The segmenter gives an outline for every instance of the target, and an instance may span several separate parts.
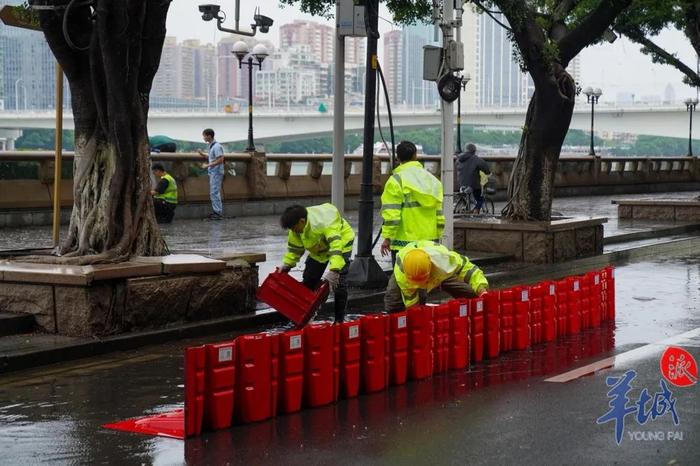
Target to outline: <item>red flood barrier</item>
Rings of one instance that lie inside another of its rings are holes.
[[[235,370],[235,354],[234,341],[206,345],[206,363],[203,426],[203,430],[215,430],[227,428],[231,425],[233,416],[234,404]]]
[[[449,324],[450,316],[448,303],[435,306],[432,306],[433,322],[433,361],[434,365],[433,370],[434,373],[441,373],[447,371],[449,366]]]
[[[501,343],[500,326],[501,315],[500,314],[500,297],[498,291],[489,291],[484,297],[485,327],[485,344],[486,342],[485,354],[490,360],[498,357]]]
[[[278,362],[279,352],[278,347],[279,339],[277,334],[259,333],[250,335],[243,335],[236,338],[236,401],[234,407],[234,417],[237,421],[245,423],[265,420],[274,416],[277,410],[278,390]]]
[[[500,351],[504,353],[513,349],[514,333],[515,300],[513,289],[504,289],[499,292],[499,296],[501,312],[501,320],[500,331],[501,335],[500,342],[501,346]]]
[[[408,365],[408,333],[407,312],[402,312],[390,314],[390,326],[391,332],[390,349],[389,353],[390,357],[390,383],[394,385],[400,385],[405,383],[407,379]]]
[[[516,300],[515,309],[515,324],[514,335],[515,333],[514,349],[519,350],[523,350],[529,348],[531,343],[530,310],[529,291],[529,287],[515,287],[514,292]]]
[[[600,326],[602,320],[601,289],[602,289],[601,282],[601,275],[599,271],[590,272],[590,285],[591,289],[590,294],[590,324],[592,327],[596,327]]]
[[[569,285],[567,279],[562,279],[555,282],[556,292],[557,320],[557,336],[564,336],[569,334],[569,327],[568,323],[569,313],[569,295],[567,291]]]
[[[607,320],[611,321],[615,321],[615,289],[614,268],[611,266],[607,266],[603,271],[604,280],[603,281],[605,291],[606,313]]]
[[[287,273],[275,272],[269,274],[257,291],[257,299],[268,304],[300,327],[308,322],[316,311],[327,299],[330,291],[327,283],[323,283],[315,292],[310,290]]]
[[[323,406],[331,403],[337,399],[337,365],[335,356],[337,352],[336,333],[334,326],[328,322],[320,322],[307,325],[303,330],[304,340],[304,405],[311,407]]]
[[[469,307],[471,319],[471,328],[472,362],[481,362],[484,358],[484,337],[485,326],[484,309],[484,303],[482,298],[472,298],[469,304]]]
[[[449,302],[450,318],[449,359],[449,369],[464,369],[469,365],[470,355],[470,332],[469,309],[469,300],[453,300]]]
[[[427,306],[417,305],[410,308],[406,311],[409,331],[409,342],[408,375],[413,380],[420,380],[431,376],[433,371],[433,325],[432,308]]]
[[[359,394],[361,369],[361,324],[359,320],[343,322],[340,326],[340,378],[343,396],[347,398],[355,397]]]
[[[186,347],[185,354],[185,382],[184,433],[184,437],[198,436],[201,433],[203,420],[205,392],[205,382],[206,352],[204,346]]]
[[[363,392],[367,393],[382,390],[388,385],[389,365],[388,356],[390,332],[388,315],[384,314],[364,315],[361,320],[362,346],[362,375],[361,379]]]
[[[568,316],[567,320],[568,324],[568,334],[572,335],[580,333],[581,329],[580,291],[580,279],[577,277],[569,277],[567,280],[568,308]]]
[[[543,300],[545,292],[544,286],[541,284],[530,287],[530,295],[531,305],[530,314],[531,336],[531,342],[533,346],[540,343],[544,340],[543,334],[544,330],[544,308]]]
[[[304,384],[304,356],[303,333],[299,330],[291,330],[279,334],[279,369],[280,367],[278,382],[278,411],[282,413],[292,413],[300,410],[302,405],[302,399]]]
[[[544,343],[553,341],[556,337],[557,318],[556,317],[556,284],[553,282],[543,282],[542,285],[544,291],[542,317],[542,335]]]

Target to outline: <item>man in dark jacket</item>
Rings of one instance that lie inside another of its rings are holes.
[[[488,164],[482,159],[476,155],[476,146],[473,144],[467,144],[465,152],[459,154],[458,161],[458,178],[460,187],[471,187],[476,203],[474,213],[479,213],[483,205],[484,201],[479,171],[483,171],[487,175],[491,174]]]

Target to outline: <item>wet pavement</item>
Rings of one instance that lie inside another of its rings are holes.
[[[473,365],[469,371],[458,371],[321,408],[311,409],[267,421],[203,435],[185,442],[100,429],[100,424],[180,407],[183,399],[182,349],[190,344],[230,339],[231,334],[168,344],[0,376],[0,464],[32,464],[49,461],[66,464],[374,464],[697,464],[700,457],[700,405],[697,386],[671,389],[680,423],[674,426],[669,413],[641,426],[629,415],[621,444],[616,445],[612,423],[597,425],[596,420],[608,411],[606,376],[621,376],[628,368],[638,371],[629,399],[636,401],[643,387],[653,394],[659,390],[659,357],[666,344],[653,344],[673,335],[688,334],[678,343],[700,361],[700,286],[700,251],[694,254],[621,265],[616,269],[617,323],[525,351],[508,353],[496,361]],[[566,383],[548,383],[544,379],[616,354],[622,358],[614,368]],[[646,349],[632,358],[624,353],[642,346]],[[665,439],[651,439],[647,433],[663,432]]]

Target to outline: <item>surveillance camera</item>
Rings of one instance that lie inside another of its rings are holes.
[[[199,10],[202,14],[202,19],[205,21],[210,21],[214,19],[219,17],[218,16],[220,10],[220,6],[215,4],[204,4],[198,6]]]
[[[273,19],[258,13],[254,15],[255,26],[259,28],[260,32],[265,33],[269,32],[270,27],[273,25]]]

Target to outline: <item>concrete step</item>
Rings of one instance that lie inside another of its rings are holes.
[[[0,312],[0,337],[5,336],[31,332],[35,324],[35,319],[33,315],[29,314],[5,313]]]

